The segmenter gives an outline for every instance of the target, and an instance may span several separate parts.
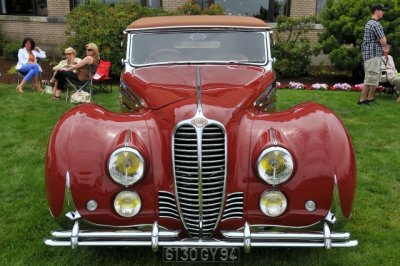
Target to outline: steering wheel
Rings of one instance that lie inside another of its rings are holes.
[[[163,50],[159,50],[153,53],[146,58],[145,63],[157,62],[174,61],[188,61],[188,58],[184,55],[178,51],[173,49],[161,49]]]

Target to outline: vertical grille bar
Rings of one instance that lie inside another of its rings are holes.
[[[174,136],[174,170],[177,198],[177,203],[181,217],[189,234],[193,237],[210,237],[216,227],[221,214],[222,205],[224,196],[226,169],[226,159],[225,136],[224,130],[219,126],[215,124],[209,124],[200,130],[189,124],[183,124],[176,129]]]

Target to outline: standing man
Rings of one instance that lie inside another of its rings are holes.
[[[384,11],[388,9],[381,4],[374,4],[371,8],[371,19],[366,23],[365,28],[363,42],[361,46],[363,60],[364,62],[364,69],[365,73],[364,82],[360,98],[357,104],[361,105],[364,104],[368,104],[374,101],[374,94],[379,82],[380,74],[380,64],[382,53],[382,47],[386,47],[387,43],[385,35],[382,27],[379,21],[383,16]]]

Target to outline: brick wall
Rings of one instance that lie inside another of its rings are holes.
[[[190,0],[164,0],[162,1],[163,9],[169,11],[173,11],[185,4],[185,3],[189,1]]]
[[[24,37],[28,36],[33,38],[39,46],[46,50],[49,55],[59,56],[61,48],[67,39],[65,35],[66,25],[66,15],[70,12],[69,0],[47,0],[48,8],[48,16],[46,17],[0,15],[0,28],[2,36],[9,40],[20,42]],[[309,15],[315,15],[316,9],[316,4],[317,0],[291,0],[291,16],[294,17]],[[162,0],[163,8],[170,11],[175,10],[190,0]],[[315,42],[317,38],[317,32],[315,31],[309,34],[313,42]]]
[[[47,0],[48,13],[48,17],[63,17],[69,13],[70,9],[70,5],[69,0]]]
[[[316,13],[316,8],[317,0],[292,0],[291,3],[290,16],[293,17],[308,16],[317,14]]]
[[[37,45],[44,49],[48,55],[61,56],[61,47],[67,39],[65,34],[66,26],[66,16],[69,12],[70,8],[69,4],[69,0],[47,0],[48,8],[48,17],[31,16],[0,15],[0,29],[2,36],[9,41],[22,42],[23,38],[30,37],[34,39]]]

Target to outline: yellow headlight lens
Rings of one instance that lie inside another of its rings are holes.
[[[141,207],[141,200],[139,196],[136,192],[130,191],[121,191],[116,197],[114,201],[114,207],[117,213],[122,216],[125,217],[131,217],[135,215],[140,211]]]
[[[284,194],[279,191],[274,190],[272,191],[267,191],[263,193],[260,199],[260,203],[259,203],[261,211],[266,215],[272,217],[276,217],[281,215],[286,210],[287,206],[287,200]]]
[[[289,179],[293,172],[294,165],[293,160],[291,154],[287,150],[280,147],[270,147],[263,151],[259,157],[257,161],[257,168],[259,176],[265,181],[270,184],[274,185],[282,183]]]
[[[112,178],[118,183],[126,186],[131,185],[135,183],[142,178],[144,171],[144,162],[143,158],[138,151],[132,148],[128,147],[124,147],[116,150],[112,154],[109,159],[109,165],[108,163],[109,172]]]

